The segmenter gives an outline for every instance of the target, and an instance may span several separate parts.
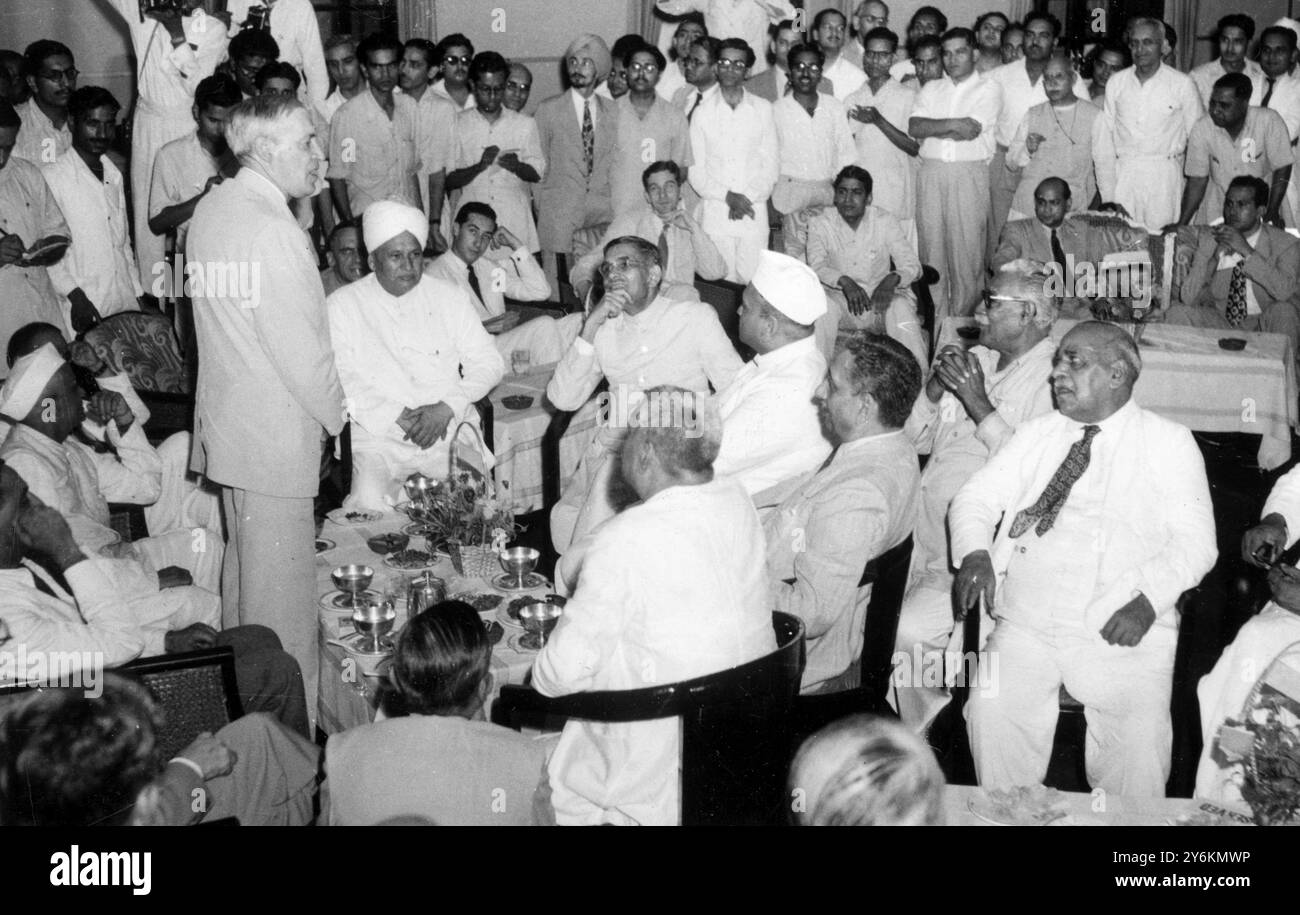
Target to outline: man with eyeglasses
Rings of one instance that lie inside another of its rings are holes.
[[[683,113],[661,98],[655,90],[662,68],[668,62],[657,48],[644,42],[629,54],[627,68],[629,93],[615,102],[615,140],[610,169],[612,211],[616,215],[635,207],[644,199],[641,179],[647,157],[652,161],[669,160],[675,162],[684,173],[693,163],[687,121]]]
[[[1131,396],[1143,365],[1139,348],[1122,326],[1084,321],[1060,339],[1050,378],[1058,410],[1024,422],[1010,439],[955,495],[949,514],[951,555],[960,568],[953,587],[959,613],[981,612],[981,629],[994,626],[980,663],[997,658],[997,676],[973,685],[965,716],[979,784],[992,790],[1041,783],[1047,772],[1063,687],[1084,706],[1089,738],[1086,755],[1087,783],[1111,796],[1165,797],[1172,742],[1170,706],[1181,594],[1200,582],[1217,560],[1215,525],[1203,460],[1189,429],[1140,407]]]
[[[784,96],[771,107],[778,139],[779,175],[771,200],[774,209],[783,216],[783,252],[798,259],[803,259],[808,230],[806,208],[828,206],[833,200],[831,181],[842,168],[853,163],[856,153],[844,106],[833,96],[819,94],[816,86],[823,70],[822,51],[814,44],[798,44],[789,51],[792,93]]]
[[[549,279],[557,276],[556,259],[560,254],[569,259],[574,249],[574,234],[579,230],[605,227],[612,219],[610,170],[617,126],[615,102],[597,94],[596,90],[608,76],[613,61],[605,42],[596,35],[583,34],[570,43],[563,56],[570,89],[541,103],[534,114],[546,170],[536,193],[539,214],[538,233]]]
[[[875,179],[872,204],[895,217],[913,248],[917,246],[915,188],[919,143],[906,132],[915,100],[915,89],[901,84],[889,75],[899,37],[886,28],[876,28],[862,36],[867,82],[845,100],[856,148],[855,164],[868,167]]]
[[[720,40],[706,35],[692,44],[685,61],[686,85],[676,91],[672,101],[674,105],[685,113],[689,124],[705,98],[717,91],[717,62],[720,51]]]
[[[509,65],[499,53],[485,50],[475,57],[469,71],[477,108],[458,114],[456,130],[457,143],[456,168],[448,173],[445,185],[449,194],[459,190],[458,207],[475,200],[490,206],[502,224],[509,224],[529,253],[535,253],[540,249],[538,228],[533,218],[528,185],[538,183],[542,171],[549,171],[543,152],[537,123],[534,119],[503,107]]]
[[[614,458],[628,430],[627,417],[631,416],[644,391],[665,383],[698,393],[726,388],[743,365],[711,306],[694,299],[672,299],[662,292],[663,271],[658,247],[646,239],[630,236],[613,240],[604,248],[604,296],[590,311],[577,338],[558,364],[546,392],[551,403],[560,410],[577,410],[585,404],[603,377],[610,383],[599,430],[551,513],[550,523],[553,545],[560,554],[626,504],[626,493],[611,492],[611,481],[617,478]]]
[[[768,24],[796,17],[795,7],[787,0],[656,0],[656,7],[663,13],[674,16],[692,13],[702,13],[708,34],[719,39],[734,38],[743,39],[750,48],[762,48]],[[754,62],[753,73],[761,73],[766,67],[766,62]]]
[[[759,252],[766,247],[769,229],[767,201],[780,173],[779,144],[771,104],[746,91],[743,84],[755,54],[743,40],[731,38],[721,42],[718,66],[719,91],[704,98],[691,123],[691,144],[698,163],[691,169],[690,182],[701,199],[699,214],[701,223],[728,264],[727,280],[746,284],[753,275]]]
[[[842,52],[847,60],[865,71],[863,52],[867,33],[876,28],[887,28],[889,19],[889,7],[880,0],[861,0],[853,14],[852,40],[846,42]]]
[[[327,175],[335,207],[344,222],[360,216],[372,202],[388,199],[418,206],[422,200],[418,184],[418,171],[421,161],[419,113],[416,102],[409,95],[395,94],[403,49],[398,40],[373,34],[363,40],[357,51],[369,89],[343,105],[331,120]]]
[[[1297,33],[1292,29],[1276,25],[1265,29],[1261,34],[1259,42],[1259,55],[1265,89],[1264,95],[1260,102],[1261,107],[1269,108],[1281,115],[1287,127],[1293,151],[1300,136],[1300,77],[1292,70],[1297,48]],[[1300,225],[1300,177],[1293,168],[1282,213],[1285,224],[1291,226]]]
[[[245,30],[233,38],[229,44],[227,60],[220,67],[237,82],[245,99],[256,97],[258,92],[255,82],[256,76],[266,64],[279,60],[279,46],[267,32],[256,30]]]
[[[1233,13],[1224,16],[1218,21],[1215,33],[1218,56],[1213,60],[1193,68],[1188,74],[1195,84],[1204,106],[1208,108],[1215,85],[1220,78],[1231,73],[1243,74],[1249,78],[1252,89],[1249,102],[1252,106],[1259,106],[1265,90],[1262,66],[1247,56],[1256,28],[1254,20],[1244,13]]]
[[[433,92],[446,98],[461,111],[472,111],[476,106],[476,101],[470,85],[470,67],[475,55],[474,46],[467,37],[459,33],[454,33],[443,38],[436,46],[435,57],[441,69],[441,76],[433,82],[431,88]]]
[[[366,90],[366,83],[362,76],[357,56],[357,41],[351,34],[334,34],[326,42],[324,51],[327,70],[334,88],[316,108],[328,125],[333,116],[344,103]]]
[[[238,34],[241,26],[248,21],[250,8],[261,6],[267,10],[262,29],[277,42],[283,60],[295,67],[303,76],[305,84],[299,98],[314,107],[319,107],[323,102],[329,89],[329,78],[316,13],[311,0],[227,0],[227,7],[234,34]]]
[[[953,574],[950,567],[946,521],[951,500],[970,477],[1010,440],[1019,424],[1053,410],[1049,379],[1055,345],[1049,334],[1057,316],[1057,304],[1045,292],[1044,276],[1019,270],[996,272],[974,315],[981,333],[978,344],[969,348],[952,343],[938,353],[922,394],[917,397],[904,429],[919,453],[931,455],[921,475],[921,494],[910,569],[896,639],[896,651],[909,658],[901,682],[896,676],[893,702],[903,723],[922,733],[950,697],[943,685],[924,682],[924,671],[939,663],[953,630]],[[919,668],[911,666],[917,656],[923,661]]]
[[[833,96],[841,102],[866,81],[865,73],[855,64],[843,57],[841,52],[848,37],[848,24],[844,15],[837,9],[827,8],[820,11],[814,19],[810,35],[824,55],[823,73],[831,82]]]
[[[772,66],[757,75],[751,75],[745,85],[746,90],[770,102],[774,103],[792,91],[788,61],[788,51],[802,40],[801,33],[795,29],[793,21],[785,20],[770,28],[767,47],[768,59]],[[817,84],[817,92],[829,95],[832,89],[831,82],[822,74]]]
[[[685,87],[687,83],[685,67],[690,50],[695,41],[708,35],[702,16],[697,13],[684,16],[676,27],[668,54],[670,64],[666,66],[656,87],[656,91],[664,98],[672,102],[677,91]]]
[[[430,90],[430,77],[436,61],[436,48],[428,39],[414,38],[405,42],[399,76],[399,91],[416,102],[419,132],[418,151],[420,162],[418,185],[430,226],[430,248],[436,254],[448,247],[443,232],[446,173],[456,166],[456,124],[458,111],[450,101]]]
[[[65,45],[53,40],[40,40],[28,46],[24,55],[24,74],[32,96],[24,103],[14,107],[23,123],[12,155],[40,166],[48,165],[71,147],[72,137],[67,108],[69,98],[76,89],[78,75],[72,53]]]
[[[521,63],[511,62],[509,73],[507,79],[505,95],[503,105],[510,110],[521,113],[527,105],[530,96],[533,83],[533,76],[528,67]]]
[[[942,40],[945,77],[921,88],[909,122],[909,134],[919,141],[918,212],[919,251],[922,261],[937,268],[940,279],[934,291],[936,322],[949,314],[968,315],[973,312],[983,287],[986,240],[990,208],[989,165],[996,148],[994,133],[1000,109],[999,85],[974,70],[974,34],[967,28],[954,28],[945,33]]]

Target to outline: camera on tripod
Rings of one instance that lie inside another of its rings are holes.
[[[186,0],[139,0],[139,16],[143,23],[149,13],[173,13],[177,15],[184,15],[187,11]]]
[[[269,12],[266,6],[250,6],[246,20],[241,25],[241,30],[245,29],[258,30],[269,30],[269,25],[268,18]]]

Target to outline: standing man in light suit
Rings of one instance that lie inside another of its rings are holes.
[[[244,276],[247,283],[198,282],[192,294],[200,359],[192,468],[221,486],[228,536],[223,578],[225,625],[260,623],[272,627],[302,668],[307,696],[315,696],[317,671],[313,499],[317,495],[322,434],[338,435],[344,424],[343,394],[335,366],[322,287],[311,245],[289,209],[289,200],[313,194],[323,159],[310,114],[296,99],[263,95],[235,107],[226,130],[227,142],[243,166],[236,177],[214,188],[195,209],[187,241],[187,262],[202,265],[204,274]]]

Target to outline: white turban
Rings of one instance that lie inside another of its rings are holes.
[[[768,250],[760,252],[757,267],[750,282],[770,305],[796,323],[807,326],[811,325],[827,311],[826,297],[817,274],[805,263],[789,256]]]
[[[406,232],[411,232],[423,249],[428,240],[429,228],[427,219],[420,209],[394,201],[382,200],[370,204],[363,213],[363,235],[365,246],[370,253],[377,251],[380,246]]]
[[[1300,22],[1292,18],[1282,17],[1273,25],[1286,28],[1294,32],[1297,36],[1298,43],[1300,43]]]
[[[15,421],[22,421],[38,403],[47,385],[57,372],[67,363],[52,344],[46,343],[36,350],[16,360],[0,392],[0,413]]]

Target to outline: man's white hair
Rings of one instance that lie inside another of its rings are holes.
[[[226,128],[226,141],[232,152],[242,163],[253,151],[255,143],[260,137],[279,141],[276,125],[286,120],[299,110],[306,110],[296,97],[268,95],[259,96],[243,101],[232,110]]]
[[[1034,261],[1018,260],[1005,265],[990,281],[990,291],[996,295],[1012,297],[1026,301],[1035,306],[1037,325],[1049,330],[1059,315],[1059,300],[1048,292],[1049,277],[1045,266]]]
[[[1124,37],[1126,41],[1130,39],[1135,29],[1141,26],[1147,25],[1155,28],[1162,46],[1167,50],[1169,46],[1166,36],[1164,21],[1151,17],[1134,17],[1125,24]]]

